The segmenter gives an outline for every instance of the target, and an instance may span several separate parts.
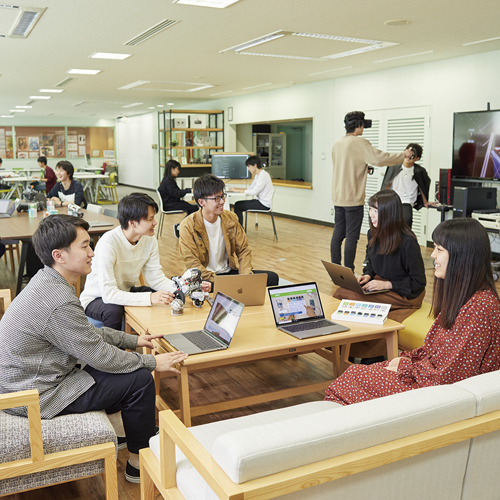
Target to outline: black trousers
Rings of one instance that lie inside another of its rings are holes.
[[[243,212],[244,212],[250,209],[263,210],[269,210],[269,207],[264,206],[257,198],[252,200],[247,200],[239,201],[234,204],[234,211],[238,217],[240,225],[243,226]]]
[[[96,298],[89,304],[85,310],[85,315],[102,322],[104,326],[118,330],[122,330],[122,322],[124,314],[124,306],[113,304],[104,303],[102,298]],[[156,292],[152,288],[145,286],[139,287],[132,287],[130,292],[134,293],[141,292]]]
[[[344,256],[344,266],[354,270],[354,261],[364,213],[364,206],[356,206],[352,207],[335,207],[335,225],[333,235],[331,241],[331,261],[336,264],[341,264],[341,248],[343,240],[345,239]]]
[[[194,212],[195,212],[199,209],[198,205],[189,203],[189,202],[182,200],[181,200],[177,202],[171,202],[167,204],[163,203],[163,208],[165,211],[176,210],[181,210],[186,211],[188,216],[189,215]]]
[[[123,423],[127,439],[127,445],[130,453],[138,453],[140,449],[149,447],[149,439],[156,433],[155,412],[155,399],[156,395],[153,375],[147,369],[143,368],[124,374],[112,374],[99,371],[87,365],[84,369],[94,378],[95,383],[92,387],[64,409],[59,415],[63,415],[105,410],[109,415],[121,411]]]
[[[266,286],[274,286],[278,285],[279,281],[279,277],[277,273],[270,271],[256,270],[251,271],[255,274],[264,274],[264,273],[268,275],[267,282]],[[231,269],[229,272],[225,273],[219,273],[216,275],[232,275],[239,274],[239,272],[240,271]],[[213,282],[210,291],[213,292]]]
[[[412,225],[412,221],[413,209],[411,204],[410,204],[404,203],[406,204],[402,204],[403,210],[403,216],[406,223],[409,227],[411,230]]]

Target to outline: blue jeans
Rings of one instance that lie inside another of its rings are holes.
[[[364,206],[344,207],[335,207],[335,225],[333,235],[331,241],[331,261],[336,264],[341,264],[341,248],[343,240],[345,239],[344,256],[344,266],[354,270],[354,261],[364,213]]]

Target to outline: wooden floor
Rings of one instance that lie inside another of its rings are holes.
[[[248,239],[253,252],[253,268],[274,270],[284,279],[294,282],[316,281],[322,294],[332,294],[335,289],[320,260],[329,260],[332,228],[280,218],[276,218],[276,225],[279,241],[274,239],[270,216],[258,214],[258,227],[255,227],[256,216],[250,213],[248,221]],[[266,392],[271,388],[282,389],[292,385],[311,383],[331,379],[331,366],[323,359],[313,353],[279,360],[272,360],[192,375],[190,395],[194,404],[204,404],[208,401],[222,400]],[[70,500],[104,499],[104,488],[101,476],[6,497],[10,500]],[[178,259],[178,241],[173,235],[172,224],[182,221],[183,215],[169,215],[165,220],[163,235],[159,238],[161,263],[166,274],[172,276],[182,274],[183,268]],[[322,399],[322,392],[275,402],[194,418],[193,425],[282,407]],[[127,451],[123,450],[118,453],[118,482],[120,499],[138,500],[140,496],[139,485],[128,484],[124,479]],[[162,382],[161,390],[163,398],[174,408],[178,407],[175,378],[164,378]],[[430,302],[432,296],[433,270],[430,249],[421,248],[428,278],[426,301]],[[14,276],[2,260],[0,264],[0,288],[14,287]],[[361,272],[367,238],[363,235],[359,242],[356,261],[356,269]]]

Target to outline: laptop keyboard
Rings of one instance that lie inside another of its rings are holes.
[[[205,332],[201,331],[197,331],[193,332],[189,332],[181,335],[184,337],[195,345],[201,350],[216,349],[221,349],[221,344],[210,338]]]
[[[287,330],[293,333],[315,329],[325,327],[332,326],[332,322],[325,320],[321,320],[321,321],[306,323],[294,325],[286,326]]]

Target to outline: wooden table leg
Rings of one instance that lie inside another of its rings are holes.
[[[339,375],[340,375],[348,368],[350,364],[348,358],[349,358],[350,348],[351,344],[349,343],[341,346],[340,365],[340,371]]]
[[[180,407],[180,412],[181,420],[187,428],[191,426],[190,396],[189,398],[189,385],[188,370],[186,366],[182,365],[180,367],[181,374],[177,376],[178,380],[179,401]]]
[[[390,360],[398,356],[398,333],[396,329],[395,331],[387,333],[386,335],[386,339],[387,353],[388,360]]]
[[[340,361],[340,345],[336,345],[332,347],[332,357],[333,373],[333,377],[336,378],[340,375],[341,364]]]

